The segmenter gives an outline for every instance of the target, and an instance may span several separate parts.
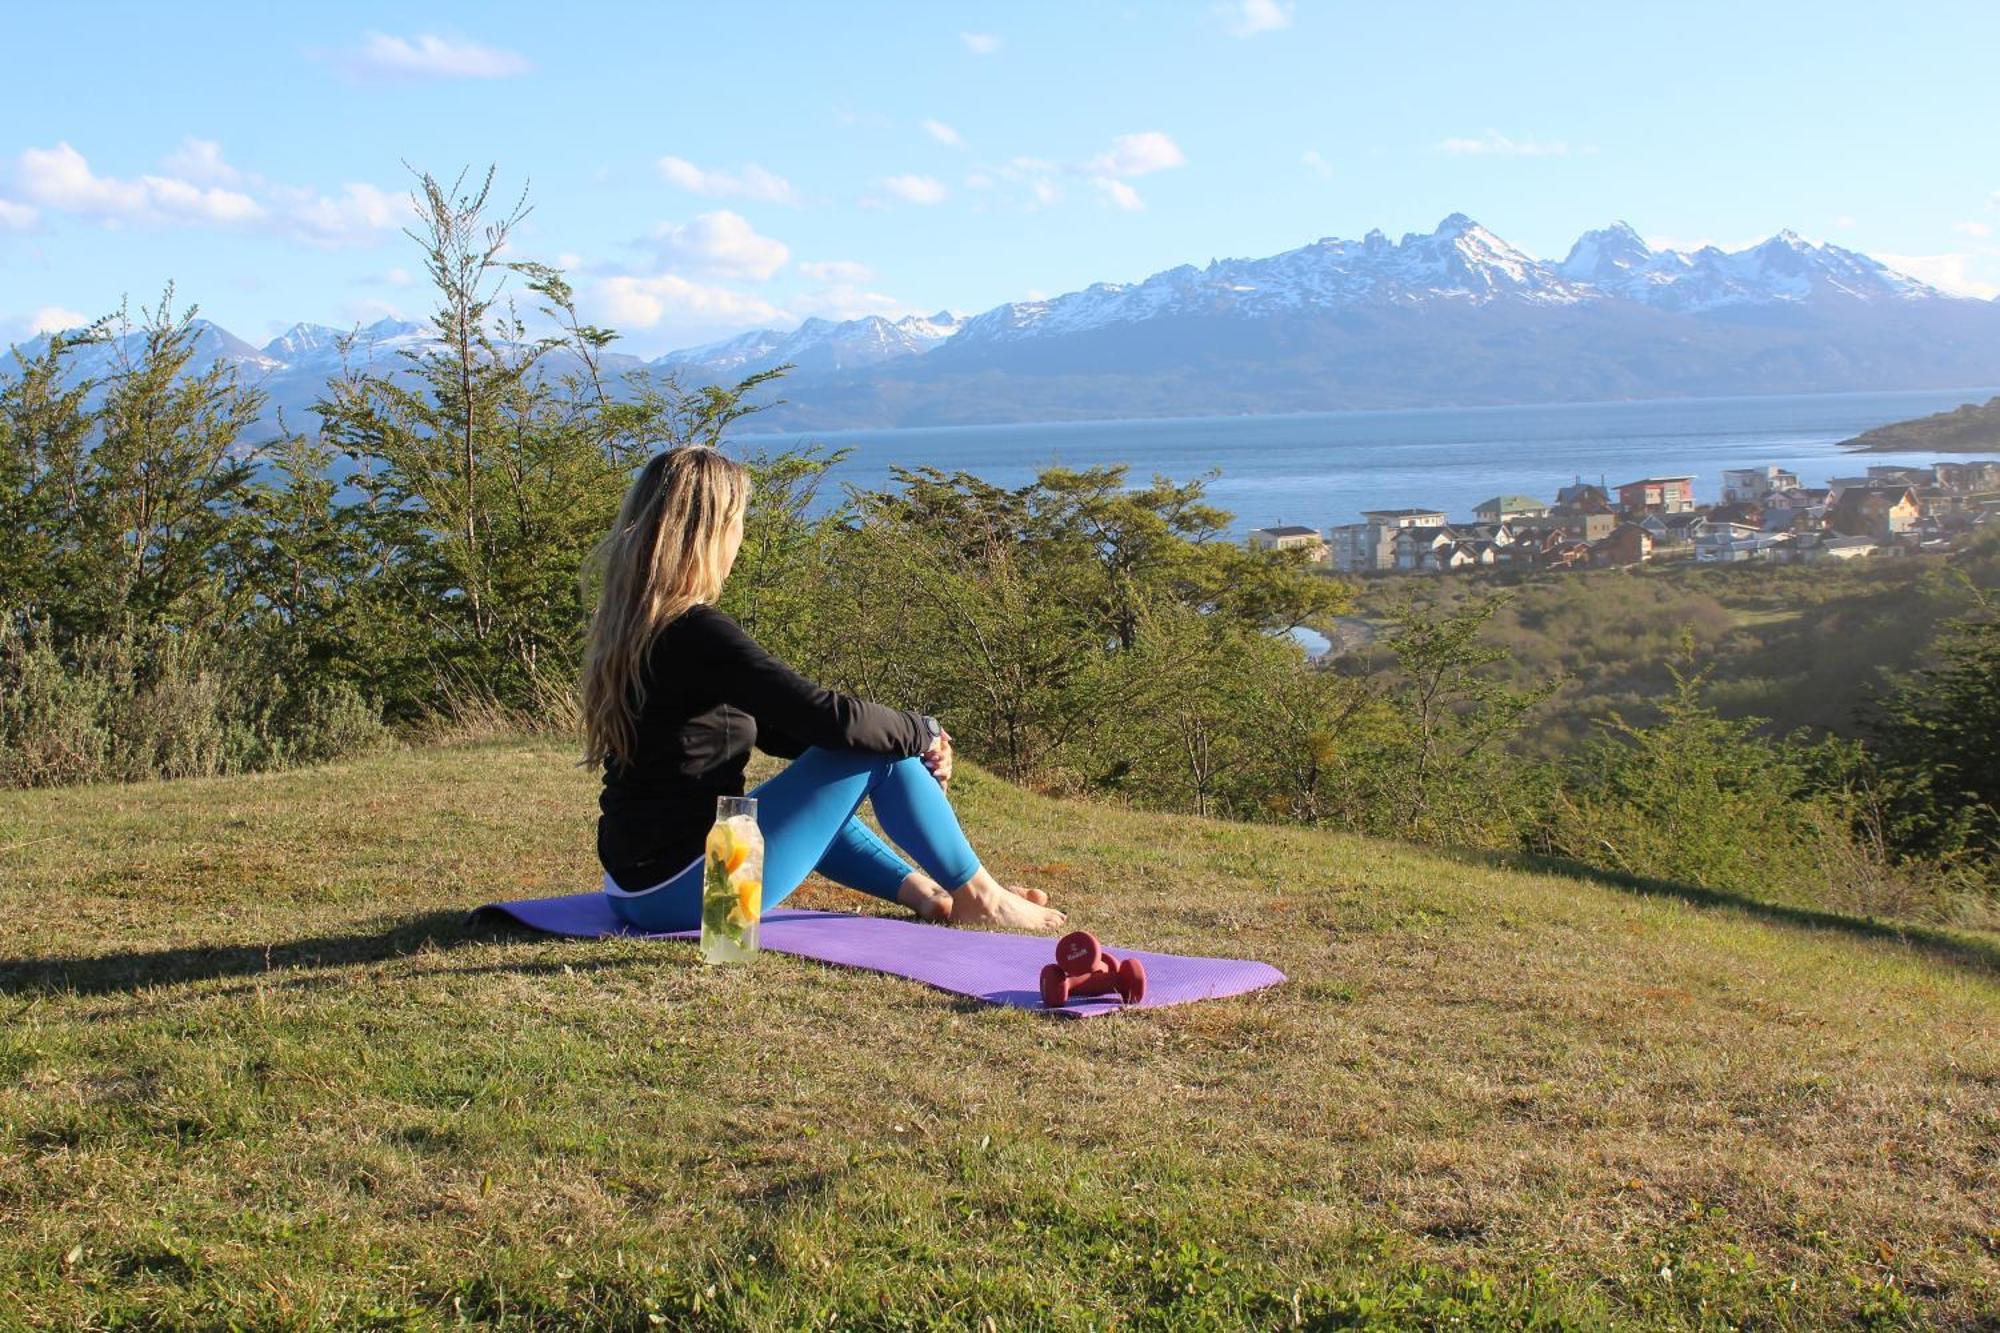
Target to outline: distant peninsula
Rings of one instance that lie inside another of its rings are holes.
[[[1918,419],[1885,425],[1842,442],[1841,447],[1857,452],[1881,453],[1890,452],[2000,452],[2000,396],[1983,405],[1966,404],[1954,409]]]

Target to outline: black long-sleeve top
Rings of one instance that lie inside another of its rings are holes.
[[[890,708],[816,685],[761,648],[729,616],[709,605],[695,605],[659,632],[641,666],[646,695],[636,724],[636,747],[631,763],[606,762],[597,837],[600,862],[621,888],[637,892],[675,875],[701,855],[718,796],[744,794],[744,772],[752,744],[777,757],[795,757],[809,745],[909,756],[925,751],[930,725],[923,714]]]

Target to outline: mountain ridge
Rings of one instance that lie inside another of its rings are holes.
[[[1561,261],[1532,257],[1460,212],[1425,232],[1323,238],[1272,256],[1177,265],[1131,283],[1100,282],[1052,297],[1005,303],[975,314],[804,320],[796,329],[757,329],[649,358],[609,353],[606,367],[670,372],[685,383],[726,383],[789,362],[784,403],[759,422],[782,429],[1571,400],[1598,398],[1951,386],[2000,380],[2000,303],[1949,294],[1859,252],[1805,240],[1789,229],[1738,250],[1654,248],[1622,220],[1582,233]],[[275,397],[299,405],[339,366],[338,339],[353,333],[352,355],[366,364],[431,342],[426,324],[388,318],[348,331],[302,322],[257,348],[202,320],[203,353],[252,368]]]

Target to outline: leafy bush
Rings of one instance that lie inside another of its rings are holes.
[[[2000,600],[1966,580],[1974,604],[1968,613],[1950,620],[1934,646],[1934,660],[1898,678],[1869,720],[1890,791],[1895,842],[1911,851],[1978,872],[1991,889],[2000,889],[2000,743]]]
[[[1706,676],[1669,666],[1675,689],[1660,705],[1660,721],[1641,728],[1616,717],[1567,766],[1566,779],[1528,843],[1535,848],[1634,875],[1732,891],[1759,900],[1888,916],[1934,918],[1951,915],[1953,903],[1946,881],[1919,868],[1896,866],[1872,816],[1875,801],[1862,752],[1850,743],[1761,736],[1757,719],[1723,719],[1702,697]]]
[[[353,685],[342,681],[295,690],[254,655],[187,633],[127,627],[115,634],[78,636],[62,646],[46,621],[23,626],[0,622],[0,786],[45,786],[97,781],[136,781],[217,775],[331,759],[378,744],[386,735],[378,716]]]

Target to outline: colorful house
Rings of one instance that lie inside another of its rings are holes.
[[[1345,573],[1365,573],[1392,570],[1395,566],[1395,527],[1370,522],[1337,525],[1329,531],[1331,550],[1330,560],[1335,570]]]
[[[1611,508],[1609,493],[1603,486],[1578,482],[1562,487],[1558,491],[1554,512],[1607,513]]]
[[[1327,543],[1316,528],[1294,525],[1254,529],[1247,538],[1250,549],[1259,551],[1297,549],[1306,549],[1314,562],[1324,562],[1328,557]]]
[[[1687,547],[1705,529],[1707,516],[1697,510],[1669,515],[1649,512],[1637,523],[1652,536],[1655,547]]]
[[[1616,528],[1611,534],[1591,546],[1592,563],[1604,566],[1623,567],[1638,565],[1650,559],[1655,544],[1653,534],[1639,523],[1625,523]]]
[[[1521,495],[1499,495],[1477,505],[1474,510],[1475,520],[1488,524],[1505,524],[1519,518],[1533,518],[1547,516],[1550,512],[1551,506],[1532,497]]]
[[[1794,472],[1775,466],[1725,470],[1721,475],[1721,499],[1724,504],[1761,502],[1775,492],[1798,487],[1801,481]]]
[[[1902,484],[1868,484],[1848,487],[1842,490],[1828,511],[1828,527],[1841,535],[1885,540],[1910,531],[1921,514],[1915,494],[1910,486]]]
[[[1598,510],[1578,508],[1566,510],[1556,510],[1543,517],[1516,519],[1509,526],[1517,535],[1535,529],[1560,532],[1574,540],[1592,542],[1610,535],[1617,523],[1617,516],[1608,509]]]
[[[1434,553],[1441,549],[1450,548],[1459,538],[1448,525],[1411,525],[1398,528],[1395,534],[1395,568],[1407,572],[1413,572],[1435,568]]]
[[[1695,508],[1691,476],[1674,477],[1648,477],[1618,487],[1619,507],[1627,516],[1647,511],[1666,513],[1686,512]]]
[[[1447,519],[1445,512],[1419,508],[1404,508],[1391,510],[1362,511],[1361,517],[1366,522],[1393,528],[1410,527],[1434,527],[1446,525]]]

